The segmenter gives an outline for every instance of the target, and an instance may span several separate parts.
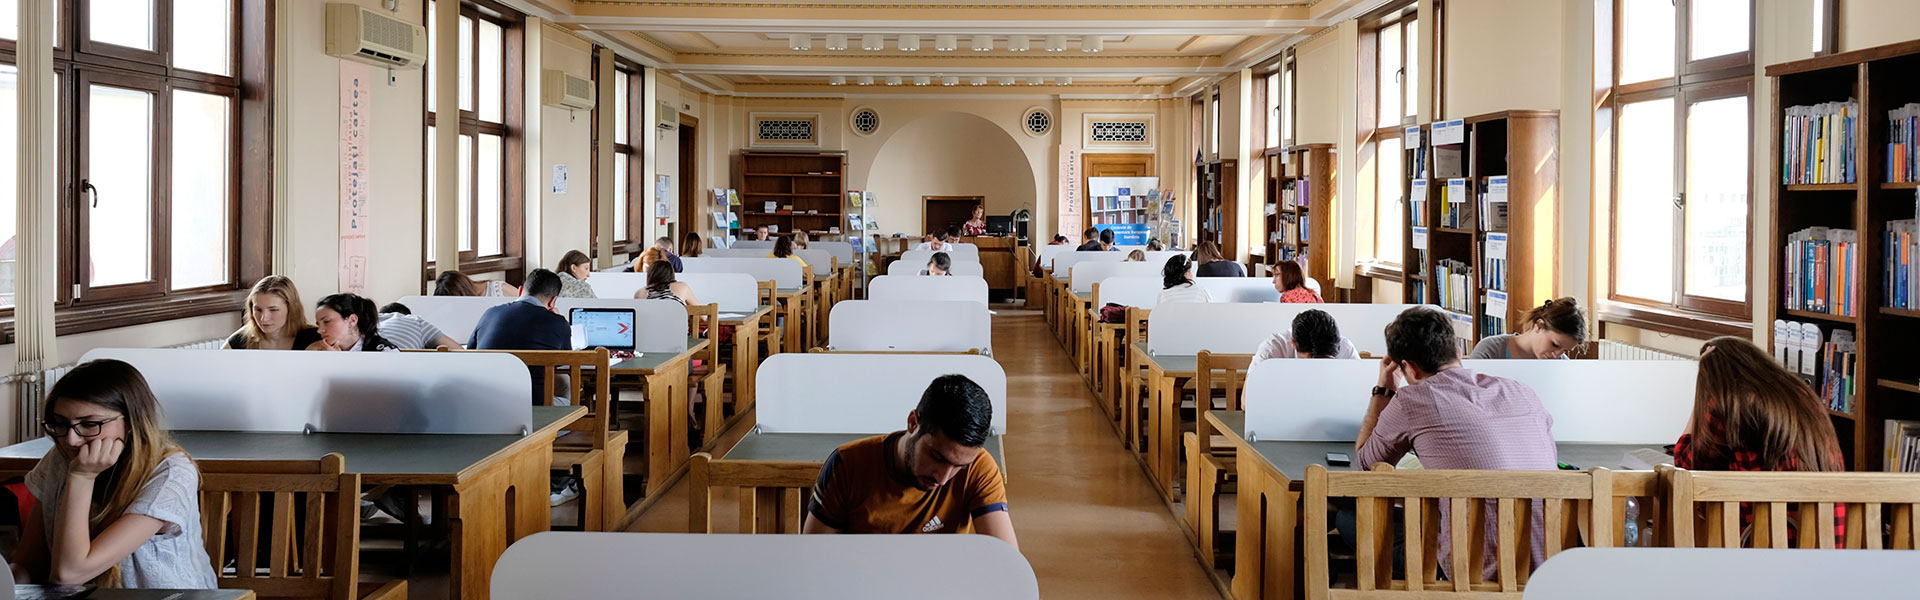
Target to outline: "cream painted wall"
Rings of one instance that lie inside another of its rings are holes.
[[[529,197],[538,196],[541,221],[539,261],[527,267],[551,268],[566,251],[573,250],[590,251],[592,190],[592,116],[590,111],[576,111],[548,106],[538,106],[531,110],[537,110],[541,127],[539,172],[536,178],[542,185],[529,191]],[[541,64],[544,69],[559,69],[576,76],[591,77],[593,45],[562,28],[547,25],[543,30]],[[569,188],[566,194],[554,194],[551,179],[555,165],[564,165],[568,168]]]
[[[1456,0],[1445,5],[1445,72],[1441,82],[1443,89],[1443,119],[1452,119],[1512,109],[1561,109],[1560,81],[1562,40],[1566,38],[1562,16],[1564,1],[1510,0]]]
[[[936,230],[923,226],[924,196],[983,196],[986,215],[1005,215],[1022,208],[1034,210],[1038,179],[1014,135],[981,116],[954,111],[922,116],[893,131],[876,133],[883,141],[857,144],[851,149],[860,154],[871,152],[872,160],[864,178],[866,190],[880,200],[868,206],[868,218],[874,219],[885,232],[925,233]]]
[[[1296,143],[1335,143],[1339,135],[1338,103],[1354,94],[1344,92],[1339,86],[1339,70],[1342,66],[1335,43],[1336,37],[1329,33],[1310,40],[1299,46],[1296,56],[1297,114],[1298,121],[1295,126]]]
[[[1920,39],[1920,11],[1920,3],[1912,0],[1835,0],[1839,30],[1837,49],[1842,52]],[[1811,18],[1811,7],[1806,0],[1767,0],[1761,4],[1779,3],[1785,5],[1774,9],[1787,11],[1783,16],[1803,23]],[[1807,43],[1790,47],[1807,49]]]

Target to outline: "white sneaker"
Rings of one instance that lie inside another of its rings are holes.
[[[570,485],[565,487],[559,492],[550,493],[550,507],[558,507],[580,496],[580,491]]]

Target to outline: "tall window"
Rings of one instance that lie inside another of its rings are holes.
[[[1415,121],[1418,106],[1417,77],[1419,41],[1416,13],[1410,2],[1389,7],[1363,22],[1369,23],[1362,45],[1371,55],[1372,76],[1363,78],[1362,85],[1373,89],[1361,91],[1361,97],[1372,104],[1372,110],[1362,110],[1363,118],[1372,117],[1374,129],[1369,147],[1374,173],[1374,257],[1382,261],[1396,264],[1403,260],[1405,237],[1405,178],[1413,175],[1404,171],[1402,127]]]
[[[1745,320],[1750,315],[1748,257],[1751,167],[1752,0],[1616,0],[1614,17],[1613,86],[1609,107],[1614,121],[1613,149],[1611,299]]]
[[[1285,58],[1278,84],[1278,138],[1280,146],[1292,146],[1295,142],[1295,96],[1297,92],[1296,82],[1296,59],[1294,51],[1289,49]]]
[[[442,125],[459,128],[457,210],[461,271],[517,271],[521,248],[523,178],[506,176],[522,157],[521,120],[523,91],[521,74],[522,18],[508,9],[488,3],[461,3],[459,23],[458,119],[442,121],[433,110],[437,105],[434,60],[431,54],[439,34],[432,25],[439,2],[428,3],[429,59],[427,73],[427,136],[426,219],[427,261],[435,261],[437,224],[434,202],[437,178],[431,175],[437,152],[434,133]]]
[[[86,309],[86,314],[59,319],[61,333],[233,310],[239,297],[233,292],[264,273],[267,263],[270,198],[242,191],[267,190],[271,177],[265,119],[270,101],[267,48],[240,48],[241,34],[267,31],[267,0],[77,0],[56,4],[54,65],[57,91],[60,205],[57,304],[62,308]],[[0,103],[0,238],[0,309],[13,307],[17,250],[15,214],[18,165],[16,153],[17,0],[0,2]]]
[[[595,118],[613,118],[612,149],[614,153],[612,178],[613,186],[612,210],[614,223],[612,249],[615,254],[638,252],[648,244],[635,238],[642,235],[638,230],[643,221],[644,202],[632,202],[632,191],[647,189],[635,182],[643,171],[639,162],[642,145],[652,129],[642,122],[643,114],[639,111],[644,105],[643,81],[641,67],[616,58],[615,73],[612,82],[598,82],[612,99],[612,104],[596,107]],[[592,204],[591,236],[597,243],[600,201]]]

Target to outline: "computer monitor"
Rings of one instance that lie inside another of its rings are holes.
[[[572,308],[569,317],[572,333],[572,345],[575,350],[603,347],[615,351],[632,351],[635,346],[636,333],[635,328],[636,316],[634,310],[629,308],[582,308]]]
[[[1014,227],[1014,220],[1012,216],[985,216],[987,235],[1001,236],[1012,235]]]

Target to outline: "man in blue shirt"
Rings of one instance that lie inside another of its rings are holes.
[[[561,282],[557,274],[547,269],[536,269],[528,274],[522,287],[522,295],[518,300],[489,308],[479,320],[466,347],[479,350],[571,350],[571,328],[568,320],[554,309],[560,293]],[[540,400],[547,391],[540,388],[541,377],[535,371],[533,397],[534,404],[543,404]]]

